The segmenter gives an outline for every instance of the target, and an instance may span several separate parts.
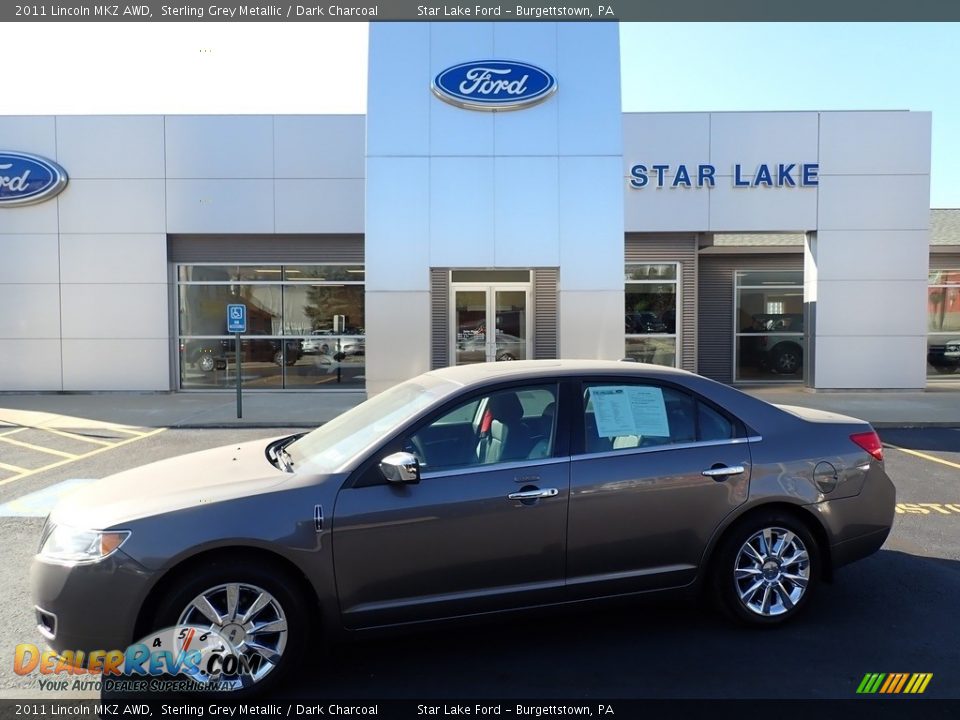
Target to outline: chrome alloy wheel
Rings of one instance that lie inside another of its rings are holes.
[[[768,527],[757,532],[746,541],[738,552],[734,570],[735,588],[742,604],[753,613],[764,617],[779,616],[790,611],[799,603],[805,592],[810,579],[810,560],[808,551],[801,539],[791,531],[778,527]]]
[[[237,652],[249,659],[252,670],[250,675],[209,677],[207,680],[223,682],[237,689],[258,683],[278,665],[287,644],[288,627],[286,615],[278,601],[268,592],[254,585],[243,583],[228,583],[209,588],[196,596],[180,614],[178,625],[207,626],[221,634]]]

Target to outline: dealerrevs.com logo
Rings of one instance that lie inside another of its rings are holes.
[[[485,60],[464,63],[445,69],[436,76],[431,86],[432,91],[442,100],[465,109],[493,111],[500,110],[518,110],[541,102],[548,98],[557,88],[556,80],[549,72],[528,63],[500,60]]]
[[[15,647],[14,672],[20,676],[35,676],[40,690],[62,691],[85,690],[136,691],[235,690],[249,685],[260,669],[260,656],[240,653],[226,637],[209,628],[181,625],[154,633],[124,649],[94,650],[43,650],[32,644],[20,644]]]

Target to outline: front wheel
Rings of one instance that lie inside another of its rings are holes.
[[[211,564],[179,581],[175,590],[162,601],[154,620],[157,629],[174,626],[208,627],[216,631],[229,642],[239,655],[233,673],[205,677],[218,690],[227,690],[234,697],[260,695],[283,680],[303,655],[310,631],[309,615],[304,599],[297,591],[297,583],[285,574],[239,561],[229,560]]]
[[[740,623],[757,626],[777,625],[790,620],[807,605],[818,584],[821,573],[820,554],[816,541],[806,525],[788,514],[771,513],[754,517],[734,527],[723,540],[717,552],[712,581],[714,597],[721,610]]]

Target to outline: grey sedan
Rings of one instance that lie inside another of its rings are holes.
[[[768,404],[722,384],[683,371],[625,362],[521,361],[435,370],[394,387],[308,434],[234,445],[159,462],[100,480],[62,502],[48,519],[30,577],[39,630],[57,651],[123,647],[160,629],[187,626],[214,629],[243,656],[233,676],[220,672],[228,686],[255,693],[271,687],[303,657],[311,637],[342,637],[391,626],[677,589],[702,589],[730,618],[747,625],[774,625],[789,620],[808,605],[818,586],[840,567],[880,549],[894,517],[895,490],[884,470],[881,442],[868,423],[845,416]]]

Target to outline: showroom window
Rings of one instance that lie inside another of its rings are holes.
[[[179,265],[177,269],[177,295],[179,326],[179,372],[181,389],[211,389],[236,387],[235,338],[226,331],[226,305],[240,302],[247,307],[247,331],[241,340],[242,386],[247,389],[328,389],[364,387],[365,378],[364,267],[356,264],[301,265]]]
[[[626,264],[625,269],[625,353],[627,357],[643,362],[675,367],[679,365],[677,319],[680,315],[678,303],[679,263],[661,263],[657,264]]]
[[[749,381],[802,382],[805,342],[803,320],[803,271],[777,271],[744,270],[735,272],[734,356],[734,381]]]
[[[928,376],[940,377],[950,375],[960,378],[960,269],[932,270],[929,275],[928,304],[928,329],[927,366]]]

